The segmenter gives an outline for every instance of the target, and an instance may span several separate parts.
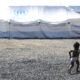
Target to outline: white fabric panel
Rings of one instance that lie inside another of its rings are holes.
[[[0,37],[13,38],[75,38],[80,37],[80,26],[69,24],[65,23],[57,24],[47,24],[43,23],[37,24],[26,24],[28,25],[24,24],[26,25],[22,24],[22,25],[20,24],[16,24],[4,22],[0,23]]]
[[[71,36],[70,35],[70,31],[66,24],[53,25],[52,23],[52,25],[48,24],[44,24],[40,23],[42,24],[38,24],[26,25],[22,25],[16,24],[18,25],[14,24],[10,24],[10,38],[61,38],[59,37],[64,38],[70,38]]]
[[[78,38],[79,37],[80,39],[80,26],[72,25],[71,26],[71,37],[75,38],[73,37]]]
[[[52,23],[56,22],[55,23],[61,22],[67,20],[68,17],[67,12],[65,8],[66,7],[42,7],[42,11],[39,10],[39,12],[43,13],[39,15],[42,15],[40,16],[42,20],[49,22],[54,22]],[[63,16],[64,16],[64,17],[63,18]]]
[[[72,19],[68,21],[72,22],[71,23],[71,25],[73,25],[80,26],[80,19]]]
[[[14,24],[10,24],[10,38],[41,38],[42,34],[40,30],[40,25],[38,24],[34,24],[24,25]]]
[[[0,22],[0,32],[8,32],[9,30],[9,23],[7,22]]]
[[[11,20],[14,20],[16,22],[29,22],[37,20],[39,16],[38,15],[38,7],[19,7],[15,6],[17,7],[10,7],[11,16]]]
[[[3,38],[9,38],[9,23],[7,22],[1,21],[0,24],[0,37]]]
[[[57,7],[51,6],[11,6],[10,8],[9,6],[11,16],[11,20],[15,22],[27,22],[25,23],[36,21],[36,22],[41,20],[45,22],[54,23],[58,23],[66,21],[69,19],[73,19],[77,18],[75,19],[80,18],[80,15],[74,12],[71,8],[63,6],[55,6]]]
[[[40,25],[38,24],[30,24],[26,25],[14,24],[10,24],[10,31],[15,32],[19,32],[17,31],[22,32],[29,32],[36,31],[40,31]]]

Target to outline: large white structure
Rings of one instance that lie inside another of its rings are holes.
[[[74,10],[69,7],[61,6],[9,6],[6,10],[0,13],[0,37],[13,38],[80,38],[80,15],[75,12]],[[5,14],[2,13],[5,12]]]

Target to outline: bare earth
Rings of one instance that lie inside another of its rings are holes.
[[[70,49],[73,49],[73,45],[76,41],[80,42],[80,39],[0,39],[0,80],[80,80],[80,73],[76,74],[75,67],[76,69],[76,63],[75,66],[72,71],[72,73],[71,75],[67,73],[67,70],[70,63],[70,61],[68,53]]]

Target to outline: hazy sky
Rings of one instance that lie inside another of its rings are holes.
[[[0,6],[5,6],[3,7],[8,6],[18,6],[22,5],[20,6],[27,5],[31,5],[36,6],[34,5],[44,6],[42,5],[46,6],[44,5],[51,6],[80,6],[80,0],[0,0]]]

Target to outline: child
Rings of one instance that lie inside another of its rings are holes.
[[[69,54],[71,61],[68,71],[70,74],[71,72],[72,67],[73,69],[74,63],[75,61],[77,65],[76,70],[76,72],[79,72],[78,67],[79,69],[79,52],[80,54],[79,49],[79,43],[77,41],[75,44],[74,42],[73,48],[74,46],[74,50],[70,50],[69,53]]]

